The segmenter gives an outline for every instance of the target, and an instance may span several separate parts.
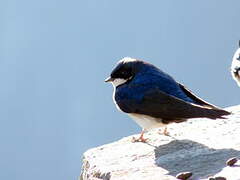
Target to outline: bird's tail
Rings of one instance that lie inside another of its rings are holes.
[[[197,114],[201,114],[203,118],[204,117],[212,119],[223,119],[227,118],[225,116],[229,115],[232,113],[225,110],[218,108],[202,108],[201,110],[202,112],[200,113],[198,112]],[[199,108],[198,110],[199,111]]]

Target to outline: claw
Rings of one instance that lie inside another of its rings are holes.
[[[166,128],[165,126],[163,134],[166,136],[170,136],[170,134],[167,130],[167,126]]]
[[[165,127],[162,133],[161,130],[159,130],[159,134],[162,134],[166,136],[170,136],[170,134],[167,130],[167,127]]]
[[[144,131],[142,131],[140,137],[138,138],[133,137],[132,140],[133,144],[135,142],[141,142],[146,143],[148,139],[143,137],[144,133]]]

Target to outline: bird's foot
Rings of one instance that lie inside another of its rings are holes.
[[[166,136],[170,136],[170,134],[167,130],[167,127],[165,127],[162,133],[161,128],[158,133]]]
[[[133,137],[132,140],[133,143],[137,142],[141,142],[145,143],[149,140],[148,139],[143,137],[144,133],[145,132],[142,132],[139,138],[137,138]]]
[[[148,140],[149,139],[141,137],[137,138],[133,137],[131,141],[134,143],[137,142],[141,142],[146,143]]]

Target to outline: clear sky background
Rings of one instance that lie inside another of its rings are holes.
[[[236,0],[221,1],[217,0],[203,0],[199,1],[185,0],[158,0],[154,1],[124,0],[119,1],[107,0],[41,0],[37,1],[27,0],[8,0],[0,2],[0,145],[0,179],[11,180],[65,180],[77,179],[80,173],[81,165],[81,159],[83,152],[90,148],[117,140],[125,136],[137,133],[141,130],[131,119],[116,109],[112,101],[112,95],[113,89],[110,84],[104,83],[104,79],[109,75],[116,62],[121,58],[125,56],[135,57],[149,61],[170,74],[177,80],[184,84],[200,97],[220,107],[225,107],[240,104],[240,89],[232,79],[229,70],[232,56],[238,46],[238,41],[240,37],[240,1]]]

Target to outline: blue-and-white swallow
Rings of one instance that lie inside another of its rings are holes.
[[[144,61],[126,57],[119,61],[109,77],[104,82],[111,82],[114,88],[113,99],[116,105],[119,110],[126,113],[135,120],[137,124],[141,126],[143,130],[137,141],[146,141],[143,137],[144,132],[156,128],[175,122],[177,123],[185,121],[191,118],[200,118],[200,117],[213,119],[222,118],[226,115],[230,114],[229,112],[219,108],[201,99],[195,95],[183,85],[174,80],[171,76],[161,70],[153,65]]]
[[[236,51],[233,57],[231,68],[231,73],[233,78],[237,83],[240,87],[240,40],[239,42],[239,47]]]

